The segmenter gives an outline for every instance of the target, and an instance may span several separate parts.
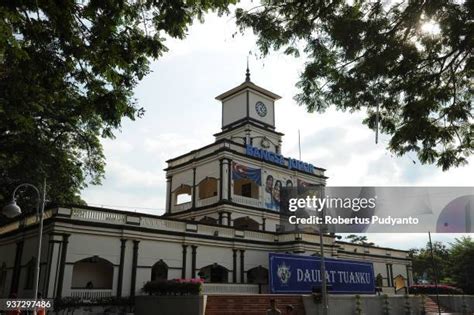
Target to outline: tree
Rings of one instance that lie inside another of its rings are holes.
[[[450,260],[449,267],[452,274],[452,277],[457,286],[464,290],[464,292],[470,294],[474,294],[474,240],[470,237],[463,237],[459,238],[456,238],[454,243],[451,244],[450,253]]]
[[[438,283],[452,284],[451,274],[449,268],[449,263],[450,255],[448,247],[440,242],[436,241],[432,243],[433,247],[433,259],[431,255],[430,245],[428,242],[425,247],[420,249],[410,249],[410,255],[412,258],[412,267],[414,280],[416,284],[423,279],[433,284],[437,275]]]
[[[307,60],[297,85],[299,92],[295,97],[298,103],[305,106],[309,112],[322,112],[331,105],[341,110],[357,111],[366,110],[367,116],[364,122],[371,130],[380,125],[380,131],[391,137],[387,148],[399,156],[414,151],[422,163],[434,163],[444,170],[467,163],[467,157],[472,154],[474,147],[473,85],[473,61],[474,8],[471,1],[367,1],[308,1],[263,0],[262,5],[246,11],[240,8],[236,12],[237,23],[243,31],[250,27],[258,37],[257,44],[262,54],[266,55],[272,50],[284,49],[284,53],[298,57],[303,53]]]
[[[105,158],[99,138],[113,138],[113,131],[119,129],[123,118],[136,119],[145,111],[137,105],[133,95],[133,88],[149,71],[149,58],[159,58],[166,50],[165,37],[184,38],[188,27],[196,18],[202,21],[204,13],[214,9],[220,14],[227,12],[227,6],[236,0],[185,1],[181,0],[152,0],[130,1],[98,0],[75,1],[29,0],[20,1],[6,0],[0,6],[0,204],[4,204],[17,184],[25,182],[41,185],[43,177],[47,177],[49,198],[53,203],[80,203],[79,191],[89,183],[99,184],[104,175]]]
[[[375,244],[372,242],[368,242],[368,240],[367,236],[360,236],[355,234],[351,234],[345,237],[351,243],[355,244],[372,246]]]

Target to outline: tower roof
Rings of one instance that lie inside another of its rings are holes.
[[[249,79],[245,81],[241,84],[240,85],[229,90],[217,96],[215,99],[221,101],[225,99],[246,89],[250,89],[260,93],[274,100],[278,100],[282,97],[278,95],[251,82],[249,77]]]

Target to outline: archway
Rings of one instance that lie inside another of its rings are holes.
[[[178,205],[186,203],[191,202],[192,197],[192,193],[191,186],[187,185],[180,185],[174,192],[174,205]]]
[[[86,258],[75,263],[74,263],[72,279],[72,288],[101,289],[112,289],[113,277],[113,264],[107,260],[104,259],[97,256]]]
[[[236,228],[250,230],[258,230],[260,229],[260,225],[258,222],[247,216],[248,217],[242,217],[238,218],[233,221],[233,226]]]
[[[261,266],[260,266],[247,270],[247,279],[248,283],[253,284],[268,284],[268,269],[265,268]]]
[[[168,278],[168,265],[161,259],[153,265],[151,275],[151,279],[152,281],[163,280],[167,280]]]
[[[198,195],[199,199],[203,199],[210,198],[216,196],[217,196],[218,190],[217,192],[218,182],[217,178],[207,177],[199,183],[198,188],[199,192]]]
[[[227,283],[228,281],[228,269],[216,263],[213,264],[202,268],[201,268],[198,274],[205,282],[218,283]]]

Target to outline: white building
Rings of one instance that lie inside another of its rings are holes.
[[[249,72],[242,84],[220,95],[216,99],[222,102],[222,131],[216,134],[214,143],[169,160],[166,171],[167,185],[166,215],[161,216],[83,206],[50,209],[45,212],[44,233],[39,290],[45,297],[68,296],[94,297],[103,296],[131,296],[138,294],[144,283],[153,279],[166,279],[202,277],[206,281],[204,291],[210,293],[259,293],[258,284],[267,281],[268,252],[278,252],[310,255],[319,254],[319,235],[307,232],[284,231],[279,226],[279,193],[281,187],[312,184],[325,185],[324,169],[280,156],[283,134],[275,130],[275,104],[279,96],[251,82]],[[32,293],[38,228],[35,216],[29,216],[0,227],[0,296],[5,297],[14,292],[22,297]],[[411,283],[411,262],[406,251],[370,246],[357,245],[338,241],[334,235],[325,235],[324,240],[325,256],[373,262],[376,277],[383,280],[384,293],[393,293],[394,277],[402,274]],[[254,154],[248,153],[245,144],[264,150]],[[267,290],[264,284],[260,290]]]

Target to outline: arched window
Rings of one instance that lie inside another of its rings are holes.
[[[254,230],[259,230],[259,228],[260,226],[258,222],[254,220],[247,216],[248,217],[241,217],[234,220],[233,223],[234,227],[239,229]]]
[[[201,222],[205,224],[216,224],[218,223],[217,219],[210,217],[204,216],[206,217],[204,217],[198,221]]]
[[[218,283],[227,283],[228,281],[228,272],[227,268],[224,267],[215,263],[211,265],[201,268],[198,274],[205,282]]]
[[[30,261],[27,264],[26,268],[26,272],[25,289],[33,289],[33,283],[34,283],[36,259],[35,257],[32,257]]]
[[[247,271],[247,279],[248,283],[253,284],[268,284],[268,270],[262,266],[258,266]]]
[[[174,193],[175,197],[175,205],[179,205],[184,203],[191,202],[191,186],[187,185],[182,185],[176,189]]]
[[[151,275],[151,279],[152,281],[161,280],[167,280],[168,278],[168,265],[161,259],[153,265]]]
[[[113,277],[113,267],[112,263],[104,259],[97,256],[93,256],[79,261],[75,263],[73,267],[72,284],[72,288],[101,289],[112,289]]]
[[[199,199],[204,199],[212,197],[217,196],[218,190],[217,192],[218,182],[216,178],[213,178],[207,177],[199,183],[198,187],[199,191],[198,196],[199,194]]]
[[[259,197],[259,187],[255,181],[248,179],[236,179],[238,180],[234,180],[234,194],[250,198],[258,199]]]

